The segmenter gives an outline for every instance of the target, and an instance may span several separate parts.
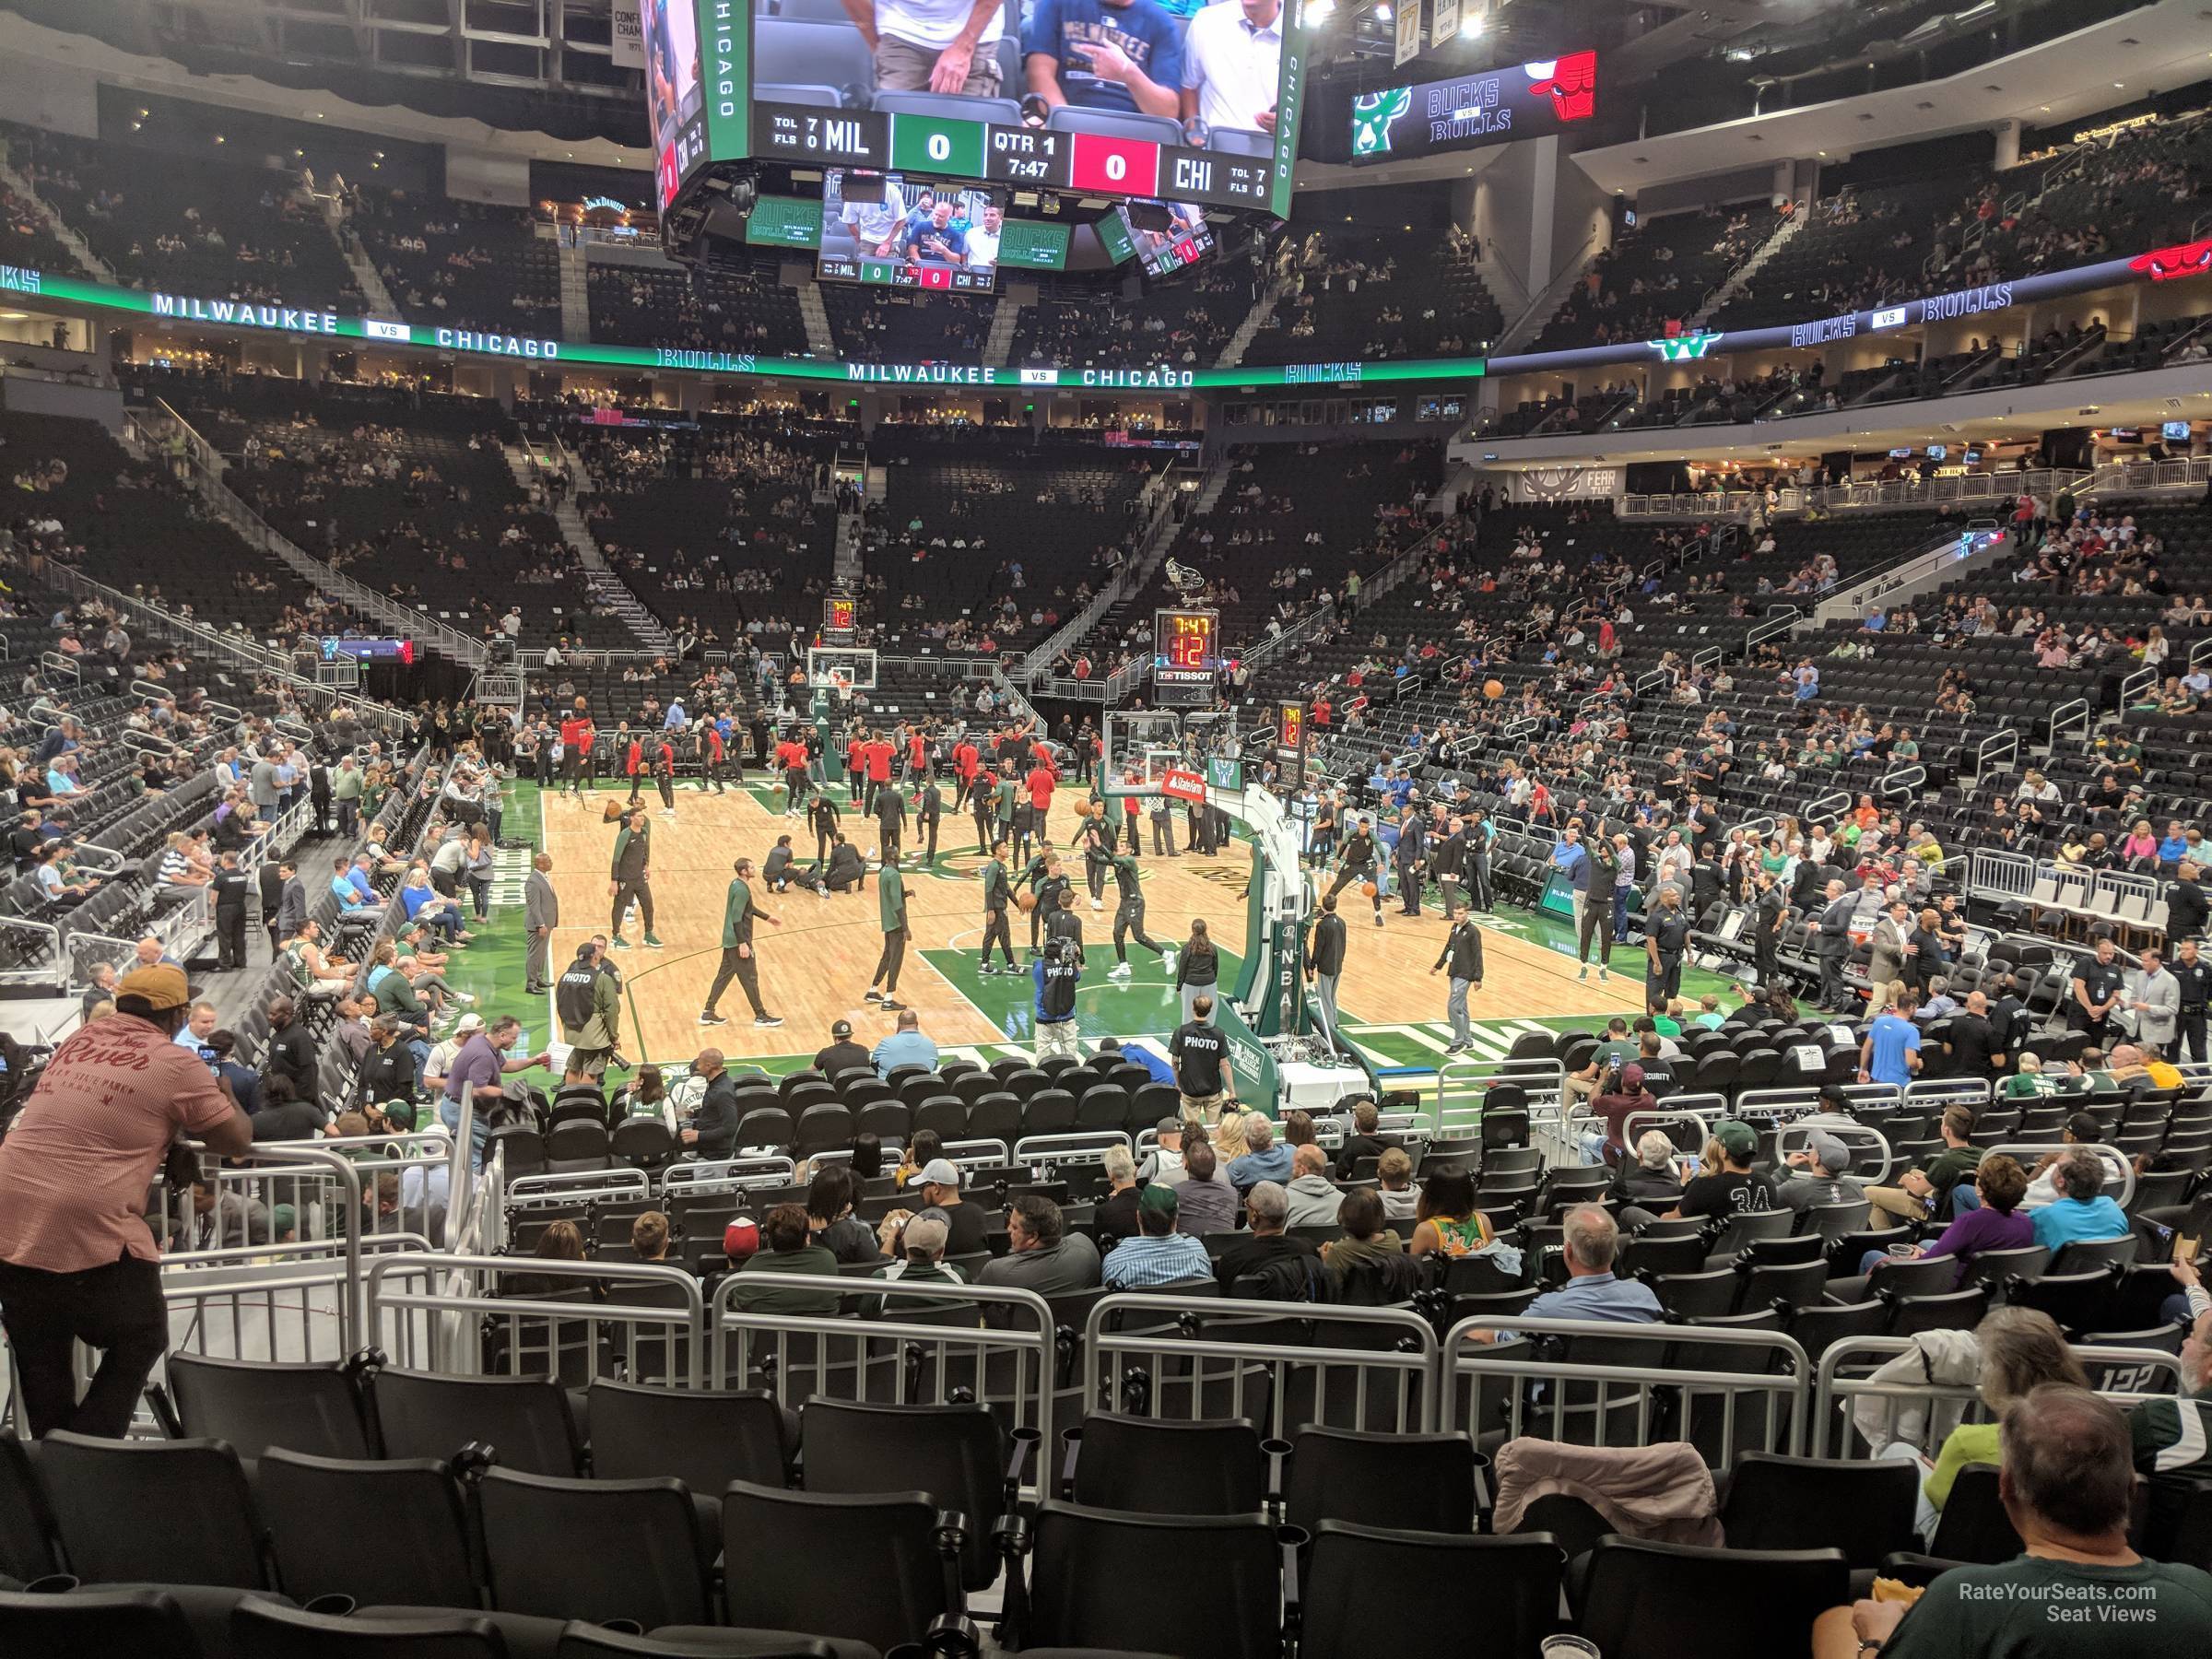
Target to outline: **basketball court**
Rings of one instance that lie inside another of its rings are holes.
[[[784,1069],[827,1043],[833,1020],[851,1020],[856,1040],[869,1044],[894,1029],[895,1017],[863,1000],[882,947],[874,877],[860,892],[768,894],[758,870],[780,835],[790,834],[801,865],[811,865],[814,842],[803,818],[783,817],[782,794],[756,780],[718,795],[685,782],[671,822],[649,791],[658,950],[642,947],[639,918],[628,920],[632,948],[613,953],[625,980],[625,1052],[638,1059],[681,1063],[710,1044],[732,1058]],[[898,994],[942,1051],[975,1050],[985,1059],[1028,1053],[1032,1038],[1027,914],[1010,917],[1021,973],[978,972],[982,919],[974,818],[947,811],[934,866],[918,865],[910,826],[905,879],[911,936]],[[1349,940],[1338,1002],[1346,1034],[1381,1065],[1423,1066],[1441,1056],[1445,979],[1430,973],[1447,928],[1432,903],[1417,918],[1401,917],[1396,895],[1384,898],[1384,926],[1374,927],[1370,904],[1354,886],[1339,896]],[[1503,910],[1483,924],[1487,974],[1471,1007],[1478,1022],[1477,1053],[1506,1048],[1518,1030],[1641,1010],[1641,953],[1621,949],[1611,982],[1580,981],[1563,927],[1519,910]],[[1072,855],[1080,792],[1063,787],[1054,796],[1047,833],[1076,882],[1087,956],[1077,1014],[1082,1039],[1166,1035],[1181,1019],[1171,975],[1153,952],[1129,940],[1130,980],[1110,981],[1114,889],[1107,881],[1102,910],[1090,909],[1079,855]],[[1231,986],[1248,943],[1246,889],[1253,866],[1252,845],[1240,835],[1218,856],[1140,857],[1148,933],[1159,944],[1178,947],[1201,917],[1223,956],[1221,982]],[[611,787],[576,800],[556,794],[541,800],[542,843],[552,858],[563,918],[551,941],[556,973],[582,940],[611,924],[608,873],[617,826],[604,821],[605,806],[628,794]],[[758,1029],[735,983],[719,1006],[729,1024],[703,1029],[696,1020],[720,960],[722,915],[733,860],[743,854],[755,860],[754,896],[767,916],[754,930],[764,1003],[785,1025]],[[851,807],[841,781],[830,786],[853,844],[873,853],[875,822]]]

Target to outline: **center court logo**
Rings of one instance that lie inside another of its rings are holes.
[[[1646,344],[1667,361],[1678,361],[1700,359],[1707,356],[1712,346],[1724,336],[1723,332],[1698,332],[1674,337],[1647,340]]]

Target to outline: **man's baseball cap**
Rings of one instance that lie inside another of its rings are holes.
[[[155,1012],[163,1012],[189,1006],[191,999],[189,982],[182,969],[172,964],[158,963],[150,966],[135,968],[123,977],[116,988],[117,999],[136,998]]]
[[[725,1256],[734,1261],[748,1258],[759,1248],[759,1229],[757,1220],[748,1217],[740,1217],[729,1222],[725,1227],[723,1246]]]
[[[1850,1166],[1852,1155],[1849,1147],[1836,1135],[1826,1134],[1815,1134],[1810,1140],[1810,1149],[1822,1167],[1831,1175],[1843,1173]]]
[[[1172,1218],[1178,1214],[1178,1198],[1173,1186],[1162,1182],[1154,1182],[1144,1188],[1139,1202],[1140,1212],[1159,1217]]]
[[[1168,1114],[1159,1120],[1156,1131],[1158,1135],[1181,1134],[1182,1130],[1182,1120],[1178,1114]]]
[[[958,1167],[949,1160],[942,1158],[932,1159],[922,1168],[914,1179],[914,1185],[919,1186],[934,1184],[958,1188],[959,1184],[959,1172]]]
[[[1734,1119],[1718,1124],[1714,1131],[1714,1137],[1729,1156],[1738,1160],[1747,1159],[1756,1154],[1758,1144],[1757,1132],[1747,1124]]]
[[[849,1020],[840,1019],[832,1023],[830,1033],[834,1039],[843,1040],[852,1038],[853,1028]]]
[[[454,1036],[484,1030],[484,1022],[480,1015],[471,1011],[462,1015],[455,1024]]]
[[[902,1249],[910,1255],[916,1253],[935,1254],[946,1250],[949,1238],[949,1225],[941,1211],[933,1209],[923,1212],[908,1223],[901,1237]]]

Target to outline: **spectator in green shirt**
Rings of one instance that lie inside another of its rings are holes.
[[[1816,1655],[1877,1652],[1886,1659],[2133,1659],[2212,1653],[2212,1575],[2196,1568],[2147,1561],[2126,1541],[2135,1478],[2127,1422],[2117,1407],[2076,1383],[2043,1385],[2008,1404],[2000,1427],[2002,1501],[2024,1545],[2024,1554],[2003,1565],[1957,1568],[1938,1575],[1909,1610],[1901,1603],[1862,1601],[1851,1608],[1847,1629],[1840,1609],[1824,1615],[1815,1629]]]

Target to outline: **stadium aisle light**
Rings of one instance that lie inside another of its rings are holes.
[[[1469,14],[1462,19],[1457,37],[1465,39],[1478,39],[1486,32],[1488,19],[1482,15]]]

